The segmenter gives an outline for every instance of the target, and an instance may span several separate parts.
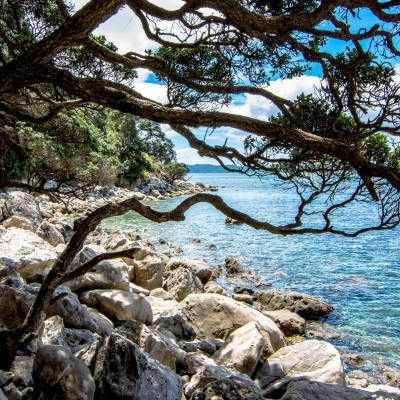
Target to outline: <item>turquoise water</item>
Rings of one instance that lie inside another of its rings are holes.
[[[356,238],[346,238],[332,234],[284,237],[253,229],[244,225],[230,227],[224,223],[225,217],[208,204],[200,204],[187,211],[185,222],[157,224],[150,222],[133,213],[107,220],[103,225],[107,229],[121,228],[128,231],[133,231],[139,228],[147,228],[146,232],[140,233],[143,237],[153,240],[159,250],[167,249],[158,243],[158,239],[163,238],[180,246],[185,252],[183,256],[189,258],[202,257],[214,265],[224,264],[225,257],[240,257],[241,263],[271,282],[273,288],[299,291],[320,297],[336,307],[336,311],[328,317],[327,322],[346,334],[342,339],[333,343],[364,354],[376,363],[383,363],[400,368],[400,301],[400,280],[399,276],[400,250],[398,244],[399,230],[367,233]],[[275,186],[235,174],[192,174],[190,181],[212,185],[225,186],[217,192],[229,205],[254,217],[274,224],[291,222],[288,216],[297,204],[296,196]],[[343,223],[349,226],[358,226],[373,218],[369,210],[357,205]],[[171,209],[181,202],[183,198],[175,198],[153,203],[154,208]],[[201,244],[188,244],[189,239],[200,238]],[[216,250],[205,248],[210,244],[216,244]]]

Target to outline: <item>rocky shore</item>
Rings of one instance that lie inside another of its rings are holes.
[[[224,275],[239,277],[252,274],[233,259],[227,259],[224,266],[213,266],[202,260],[177,258],[178,249],[170,243],[166,252],[156,252],[152,243],[133,232],[116,231],[108,233],[99,228],[89,235],[83,248],[70,266],[71,271],[100,254],[137,247],[134,257],[102,261],[93,270],[58,287],[37,334],[25,350],[19,352],[9,371],[0,371],[0,399],[62,399],[209,400],[214,399],[245,400],[279,399],[287,400],[364,399],[400,399],[398,371],[388,368],[383,378],[370,376],[359,368],[364,361],[359,355],[349,354],[343,356],[314,322],[305,339],[306,324],[332,313],[333,307],[314,297],[302,293],[277,290],[254,290],[238,284],[232,295],[216,281]],[[64,250],[83,216],[109,202],[123,200],[133,196],[142,201],[185,195],[216,189],[182,182],[170,186],[154,178],[135,191],[116,188],[96,188],[86,201],[76,199],[63,203],[51,203],[46,196],[33,196],[21,191],[10,191],[0,195],[0,328],[15,329],[21,325],[43,281],[56,259]],[[345,374],[344,361],[352,366],[351,373]]]

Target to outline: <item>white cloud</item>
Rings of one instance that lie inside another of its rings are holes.
[[[215,160],[207,157],[201,157],[197,152],[195,149],[188,147],[187,148],[177,149],[176,148],[177,158],[178,162],[182,162],[190,165],[197,164],[212,164],[216,165],[219,163]]]

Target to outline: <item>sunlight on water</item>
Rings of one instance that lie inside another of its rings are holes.
[[[327,321],[346,334],[337,344],[368,353],[370,357],[400,368],[400,304],[398,300],[400,293],[399,265],[400,253],[398,243],[399,231],[383,231],[365,234],[357,238],[345,238],[330,234],[283,237],[256,230],[243,225],[237,226],[224,225],[225,217],[208,204],[199,204],[188,211],[186,220],[179,223],[170,222],[162,224],[153,223],[133,213],[105,221],[103,227],[107,229],[121,228],[130,232],[142,227],[148,230],[140,235],[153,241],[159,251],[167,248],[158,244],[159,237],[175,243],[183,249],[187,258],[201,257],[215,265],[223,264],[226,257],[240,257],[243,264],[273,283],[273,288],[299,291],[320,297],[337,308]],[[192,174],[191,183],[202,182],[207,185],[226,186],[217,193],[231,206],[262,220],[278,224],[291,222],[288,213],[296,207],[297,199],[294,195],[270,184],[232,174]],[[355,227],[373,218],[368,210],[357,205],[342,223],[349,227]],[[182,198],[154,202],[153,206],[159,209],[169,210],[181,202]],[[200,238],[201,244],[188,244],[189,239]],[[210,244],[216,244],[216,251],[205,247]]]

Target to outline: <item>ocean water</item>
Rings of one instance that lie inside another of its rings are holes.
[[[299,291],[319,297],[336,307],[336,311],[324,321],[344,334],[342,338],[331,343],[354,352],[362,352],[365,358],[376,365],[381,363],[400,368],[400,279],[399,275],[400,255],[399,242],[400,230],[370,232],[353,239],[330,234],[293,236],[284,237],[263,231],[257,231],[245,225],[234,226],[226,225],[224,216],[208,204],[199,204],[189,210],[183,222],[152,223],[134,213],[106,220],[102,226],[107,229],[120,228],[127,231],[141,230],[141,236],[152,240],[159,251],[167,248],[157,243],[159,238],[175,243],[184,250],[183,258],[203,258],[214,265],[224,264],[225,257],[238,257],[243,265],[272,283],[272,288]],[[230,206],[259,219],[276,224],[291,222],[298,200],[295,194],[267,182],[262,182],[255,178],[250,178],[232,174],[192,174],[188,181],[220,186],[218,193]],[[367,221],[374,221],[374,216],[368,208],[357,205],[342,218],[341,223],[349,227],[360,226]],[[182,197],[155,202],[151,205],[160,210],[170,210],[183,201]],[[192,238],[199,238],[202,243],[194,244],[187,243]],[[232,289],[237,282],[222,282]],[[215,250],[205,247],[211,244],[217,245]],[[316,223],[312,218],[310,223]]]

